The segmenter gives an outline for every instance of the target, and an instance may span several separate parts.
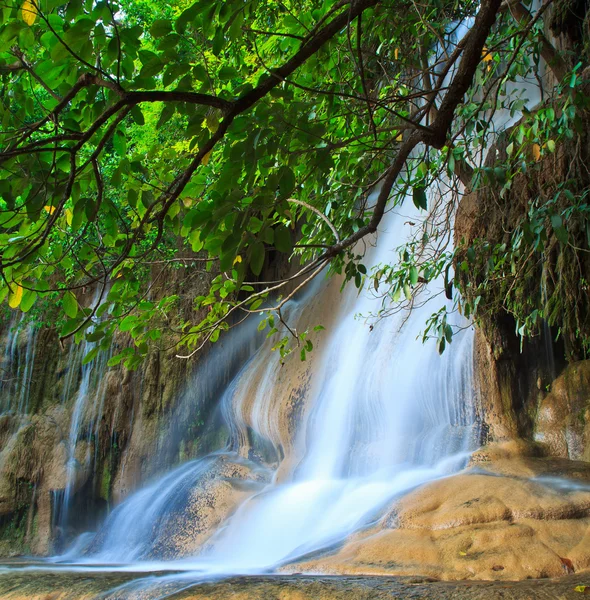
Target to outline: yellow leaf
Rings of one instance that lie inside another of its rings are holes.
[[[394,53],[394,59],[397,60],[398,60],[399,56],[399,48],[395,48]]]
[[[589,586],[583,585],[579,585],[574,588],[574,591],[582,593],[586,593],[586,589],[590,589]]]
[[[541,149],[539,145],[539,144],[534,143],[532,147],[532,151],[533,157],[535,161],[539,161],[541,157]]]
[[[19,285],[17,285],[14,292],[9,295],[8,305],[12,308],[17,308],[20,304],[23,294],[23,288]]]
[[[46,205],[45,207],[44,205],[44,209],[47,213],[52,214],[55,212],[56,208],[53,206]]]
[[[237,255],[234,260],[233,262],[234,266],[236,263],[241,263],[242,261],[242,257],[239,255]]]
[[[194,202],[194,199],[190,197],[185,197],[181,199],[183,203],[186,208],[190,208]]]
[[[460,551],[459,554],[461,556],[466,556],[467,554],[468,553],[464,551]]]
[[[204,155],[201,162],[205,167],[209,162],[211,154],[212,151],[210,151]]]
[[[66,209],[65,212],[66,221],[69,226],[73,225],[72,224],[73,218],[73,213],[71,209]]]
[[[403,141],[403,135],[401,133],[396,137],[396,141],[401,142]]]
[[[29,26],[33,25],[36,19],[37,14],[37,10],[32,0],[25,0],[22,6],[21,11],[23,21]]]
[[[493,56],[489,53],[487,48],[485,46],[482,51],[482,57],[484,62],[490,62],[493,60]]]

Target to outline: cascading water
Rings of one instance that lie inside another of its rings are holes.
[[[359,295],[350,285],[338,303],[336,324],[322,340],[325,347],[311,355],[312,373],[299,426],[285,457],[285,438],[276,397],[283,371],[276,353],[269,355],[268,344],[258,351],[225,391],[221,404],[231,436],[223,456],[246,457],[252,453],[252,444],[273,450],[262,454],[278,462],[272,483],[250,494],[197,551],[179,560],[153,565],[160,528],[168,524],[192,488],[197,488],[201,477],[218,457],[212,456],[183,465],[131,496],[114,511],[79,560],[88,563],[128,563],[144,560],[143,568],[185,569],[205,575],[266,572],[319,551],[325,551],[376,520],[397,497],[415,487],[459,470],[480,439],[473,376],[473,330],[466,321],[450,348],[440,357],[433,340],[423,344],[419,336],[434,306],[424,300],[442,291],[442,282],[435,282],[425,289],[411,310],[400,310],[370,326],[362,316],[380,311],[382,298],[366,290]],[[373,265],[395,262],[394,250],[411,236],[415,214],[395,214],[383,221],[370,260]],[[320,299],[314,307],[313,293],[290,303],[289,325],[299,330],[302,317],[317,325],[323,317],[313,311],[330,301]],[[493,119],[498,130],[507,127],[513,118],[508,111],[498,111]],[[539,96],[533,85],[526,82],[519,84],[533,105]],[[484,161],[484,151],[474,151],[479,160]]]
[[[92,458],[91,447],[87,447],[82,463],[76,458],[76,451],[78,440],[80,439],[82,426],[87,427],[89,435],[94,438],[94,447],[98,447],[98,429],[102,415],[102,411],[106,390],[106,379],[104,375],[106,371],[106,364],[110,357],[108,353],[103,353],[94,360],[82,366],[82,374],[80,384],[75,397],[67,445],[66,483],[59,515],[59,520],[62,527],[67,525],[69,509],[76,481],[78,471],[87,467]],[[86,355],[92,348],[93,344],[86,342],[82,345],[84,349],[82,356]],[[92,413],[87,421],[83,420],[89,407]],[[91,386],[94,381],[96,386]]]
[[[15,361],[16,346],[18,335],[18,325],[16,322],[16,316],[12,315],[7,331],[7,335],[5,347],[2,359],[0,377],[0,399],[1,397],[0,411],[1,415],[10,409],[11,399],[11,394],[13,387],[13,369]]]
[[[93,457],[90,444],[86,447],[82,461],[76,455],[78,442],[81,437],[83,427],[87,432],[87,436],[95,440],[93,445],[95,454],[99,444],[99,428],[102,416],[104,401],[106,393],[106,379],[105,375],[110,352],[101,352],[96,358],[85,364],[82,359],[96,346],[93,342],[84,341],[80,348],[70,348],[70,367],[65,381],[63,397],[64,402],[68,402],[77,374],[82,370],[74,400],[67,444],[66,482],[57,511],[56,521],[62,529],[67,528],[72,498],[75,489],[79,471],[86,469],[89,465]],[[100,300],[100,287],[96,288],[93,300],[93,306]]]
[[[38,329],[30,325],[23,328],[24,312],[19,321],[13,316],[7,330],[7,336],[4,354],[2,360],[2,371],[0,377],[0,414],[11,411],[17,414],[24,415],[29,411],[29,405],[33,375]],[[19,338],[22,333],[25,337],[26,341],[24,349],[19,346]]]
[[[439,357],[434,343],[423,343],[417,338],[432,308],[428,302],[409,312],[404,310],[371,326],[359,316],[378,310],[381,300],[376,294],[348,289],[344,295],[337,327],[325,341],[323,352],[312,355],[313,367],[312,381],[305,414],[306,426],[299,427],[293,446],[303,448],[302,454],[260,491],[251,493],[226,522],[214,532],[195,557],[184,557],[183,567],[210,574],[263,572],[334,544],[373,521],[396,496],[431,479],[447,475],[463,465],[468,451],[477,445],[478,435],[472,377],[472,331],[462,331],[450,351]],[[152,551],[164,522],[170,519],[214,457],[210,457],[183,465],[146,488],[132,495],[112,513],[83,559],[86,563],[127,563],[155,556]],[[232,437],[229,447],[242,454],[251,434],[274,447],[276,456],[281,457],[281,433],[272,398],[282,371],[276,353],[269,358],[269,349],[264,345],[236,377],[222,398]],[[378,264],[395,258],[390,253],[408,237],[408,214],[390,217],[386,232],[381,230],[372,262]],[[296,328],[303,314],[309,321],[313,294],[308,294],[290,306],[289,323]]]
[[[204,552],[195,565],[209,572],[247,572],[265,570],[338,542],[370,521],[395,496],[430,479],[447,474],[462,465],[465,453],[477,440],[477,426],[473,412],[472,359],[472,335],[466,331],[452,352],[440,359],[433,344],[424,345],[416,339],[431,309],[428,305],[410,314],[401,311],[397,317],[383,320],[372,327],[354,317],[357,313],[366,314],[380,301],[365,292],[357,297],[351,289],[340,324],[330,339],[319,369],[314,375],[316,385],[306,432],[305,455],[286,483],[270,485],[264,492],[249,499],[211,542],[211,549]],[[386,260],[392,246],[401,241],[404,217],[399,215],[379,241],[376,263]]]

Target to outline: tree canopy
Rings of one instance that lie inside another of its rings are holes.
[[[208,294],[194,299],[195,309],[207,308],[206,316],[175,323],[171,330],[180,355],[187,356],[248,315],[266,311],[271,334],[283,303],[327,266],[360,286],[383,284],[389,299],[408,302],[428,280],[444,275],[450,289],[456,252],[450,235],[452,219],[461,192],[492,184],[509,191],[512,178],[549,152],[575,127],[580,65],[573,57],[557,53],[548,36],[545,19],[552,1],[532,7],[514,0],[212,0],[160,2],[100,0],[1,0],[0,13],[0,301],[26,312],[44,299],[61,308],[57,320],[61,337],[98,341],[93,353],[109,346],[116,330],[129,331],[136,345],[110,360],[134,367],[159,339],[177,298],[171,295],[150,301],[150,265],[216,271]],[[387,208],[411,200],[425,217],[420,235],[400,249],[400,262],[367,270],[357,243],[377,230]],[[490,165],[482,151],[496,135],[493,115],[501,111],[523,117],[507,159]],[[301,268],[287,278],[272,283],[258,280],[270,251],[299,257]],[[523,111],[527,101],[524,81],[559,99],[552,113]],[[429,323],[425,334],[438,336],[441,347],[453,337],[443,310]],[[546,213],[554,230],[566,243],[568,234],[559,214]],[[83,306],[80,293],[92,285],[101,290],[92,306]],[[477,293],[461,307],[468,316],[478,307]],[[501,268],[512,249],[504,248],[491,268]],[[286,353],[288,344],[284,338],[277,345]]]

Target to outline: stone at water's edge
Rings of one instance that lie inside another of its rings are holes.
[[[442,580],[523,580],[531,578],[558,577],[574,572],[590,572],[590,464],[566,460],[546,459],[534,456],[534,449],[524,444],[510,443],[479,451],[474,454],[471,467],[463,473],[427,484],[410,493],[393,505],[387,515],[374,527],[352,537],[335,553],[284,567],[285,572],[306,572],[336,574],[427,576]],[[564,477],[571,481],[572,488],[563,488]]]
[[[555,581],[549,580],[532,580],[520,582],[434,582],[423,579],[380,577],[338,577],[294,575],[290,576],[266,576],[236,577],[218,582],[197,584],[167,597],[171,600],[448,600],[574,600],[585,597],[574,589],[590,583],[589,579],[575,575]],[[135,592],[108,592],[114,588],[138,579],[138,574],[128,574],[37,572],[20,572],[0,573],[0,597],[4,600],[110,600],[153,600],[164,596],[145,591]]]
[[[552,455],[567,458],[590,461],[590,361],[586,360],[570,364],[558,378],[552,383],[550,392],[542,401],[539,408],[535,425],[535,439],[544,444],[548,447]]]
[[[190,482],[187,486],[169,488],[162,482],[130,498],[123,512],[114,511],[87,549],[87,555],[99,562],[103,561],[124,563],[149,559],[172,560],[197,555],[208,539],[247,497],[261,490],[269,482],[269,471],[231,453],[220,454],[211,459],[187,464],[195,464],[186,472],[182,467],[171,474],[182,472],[184,478]],[[152,512],[154,504],[159,508]]]

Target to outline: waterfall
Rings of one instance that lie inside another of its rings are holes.
[[[308,357],[312,374],[302,415],[288,458],[283,456],[285,434],[281,429],[276,404],[280,378],[286,376],[277,353],[271,354],[267,343],[261,347],[231,382],[220,399],[231,437],[225,452],[185,464],[132,495],[114,510],[82,558],[83,562],[122,563],[158,558],[154,548],[181,506],[218,458],[232,452],[234,460],[252,453],[248,449],[253,437],[273,447],[277,467],[274,478],[261,490],[255,488],[194,555],[183,559],[183,567],[210,574],[249,573],[266,571],[343,541],[346,537],[373,522],[396,497],[421,484],[459,470],[479,441],[472,368],[473,332],[466,326],[443,356],[439,356],[434,341],[423,344],[419,335],[434,306],[423,298],[415,309],[401,311],[370,326],[365,316],[380,309],[382,300],[376,292],[347,287],[337,312],[337,326],[320,338],[322,348]],[[393,251],[408,238],[412,215],[396,214],[387,219],[370,259],[374,265],[394,260]],[[302,320],[316,323],[324,317],[327,285],[289,303],[289,325],[299,329]],[[439,281],[423,294],[437,295],[443,283]],[[300,357],[290,356],[291,365]]]
[[[83,358],[95,347],[95,343],[84,340],[79,348],[72,345],[69,356],[69,370],[64,384],[63,401],[67,403],[77,380],[77,376],[81,372],[78,386],[74,398],[66,450],[67,455],[65,487],[59,501],[56,520],[63,531],[69,524],[69,513],[71,506],[72,497],[76,490],[78,474],[89,467],[99,448],[99,429],[102,417],[107,385],[106,371],[111,352],[102,352],[95,358],[84,365]],[[93,444],[87,444],[82,461],[76,456],[78,444],[84,433],[88,439],[93,440]],[[100,287],[96,287],[92,305],[96,305],[100,297]],[[93,446],[94,454],[90,451]]]
[[[2,358],[0,377],[0,414],[6,413],[10,408],[12,391],[14,386],[13,381],[14,376],[13,372],[15,361],[16,345],[18,337],[18,326],[16,322],[16,315],[12,314],[7,330],[4,351]]]
[[[409,314],[405,310],[370,327],[356,315],[365,314],[381,301],[373,294],[349,289],[338,327],[333,331],[314,377],[317,381],[305,438],[305,455],[286,483],[269,485],[262,493],[252,496],[211,540],[210,545],[194,562],[194,567],[208,572],[229,573],[268,570],[339,542],[378,516],[380,510],[399,494],[431,479],[449,474],[463,465],[466,454],[478,441],[472,378],[472,332],[464,331],[450,352],[440,358],[433,343],[423,344],[417,338],[432,308],[427,304]],[[402,239],[406,216],[397,215],[381,233],[374,262],[381,263]]]
[[[293,354],[283,366],[277,353],[270,353],[271,341],[262,345],[218,397],[231,439],[217,453],[180,465],[129,496],[111,514],[94,538],[88,537],[63,558],[89,564],[133,564],[133,569],[158,570],[185,570],[205,576],[268,572],[319,552],[326,552],[380,519],[396,499],[417,486],[459,471],[480,440],[473,370],[473,327],[456,314],[452,317],[461,330],[441,357],[433,340],[422,343],[421,333],[430,314],[444,302],[443,281],[435,281],[422,291],[411,309],[397,307],[388,318],[370,321],[366,317],[382,309],[382,292],[365,289],[360,293],[350,284],[336,302],[330,295],[330,284],[313,288],[287,305],[285,314],[291,328],[300,331],[322,322],[329,312],[334,322],[316,343],[317,348],[308,357],[309,380],[304,384],[297,425],[293,431],[285,423],[286,382],[297,370]],[[199,494],[204,480],[214,478],[219,461],[248,461],[272,466],[274,473],[266,485],[251,486],[229,514],[191,552],[163,562],[153,562],[167,557],[157,547],[183,513],[183,507]],[[396,249],[416,234],[413,223],[423,219],[408,200],[384,218],[365,260],[372,265],[397,263]],[[513,85],[509,92],[523,94],[534,105],[539,95],[534,83],[523,81]],[[506,128],[515,120],[508,110],[500,110],[492,117],[496,132]],[[487,151],[484,147],[471,150],[476,163],[483,162]]]
[[[25,414],[31,409],[29,405],[37,345],[37,335],[39,330],[30,324],[23,329],[24,312],[22,313],[18,322],[14,313],[7,328],[6,341],[2,361],[2,368],[0,376],[0,414],[11,412],[21,415]],[[26,343],[23,349],[19,344],[20,335],[25,335]]]

